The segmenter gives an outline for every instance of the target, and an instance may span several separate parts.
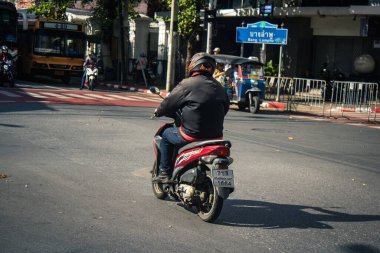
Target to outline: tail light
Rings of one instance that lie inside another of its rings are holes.
[[[215,155],[219,156],[228,157],[230,156],[230,150],[229,148],[224,146],[221,146],[212,151],[210,155]]]

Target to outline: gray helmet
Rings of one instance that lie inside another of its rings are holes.
[[[206,66],[207,67],[212,67],[211,74],[213,73],[216,67],[216,62],[214,58],[209,54],[202,52],[203,53],[198,53],[193,56],[190,61],[190,63],[188,67],[188,71],[190,75],[191,74],[196,71],[200,70],[200,68],[202,64]]]
[[[8,47],[6,45],[2,45],[4,46],[1,46],[1,50],[3,53],[7,53],[8,51]]]

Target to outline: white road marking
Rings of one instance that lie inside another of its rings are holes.
[[[82,95],[77,94],[73,94],[69,93],[71,94],[66,93],[65,95],[72,97],[83,99],[85,99],[94,100],[95,98],[90,97]]]
[[[150,101],[153,102],[151,101],[157,102],[157,100],[147,98],[143,97],[132,96],[128,96],[131,98],[135,98],[141,100]]]
[[[94,94],[87,94],[85,95],[89,96],[101,99],[110,100],[115,100],[115,98],[108,97],[100,95]]]
[[[21,93],[22,93],[32,97],[39,98],[47,98],[47,97],[37,93],[25,91],[20,92],[22,91],[18,92]]]
[[[47,92],[41,92],[41,94],[42,94],[53,97],[64,99],[69,99],[71,98],[60,94],[58,94]]]
[[[2,94],[9,97],[21,97],[21,96],[14,93],[9,92],[5,91],[0,91],[0,94]]]
[[[137,99],[124,96],[117,95],[111,94],[107,96],[111,97],[124,100],[134,100],[135,101],[139,99]]]

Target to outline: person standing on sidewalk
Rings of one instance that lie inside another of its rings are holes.
[[[221,51],[219,47],[216,47],[215,49],[214,47],[213,54],[216,55],[220,54]]]
[[[145,53],[141,53],[139,58],[136,62],[135,67],[136,71],[135,76],[135,82],[138,83],[141,79],[145,82],[146,77],[145,74],[145,70],[147,66],[147,59]]]

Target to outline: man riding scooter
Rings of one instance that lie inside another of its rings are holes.
[[[83,65],[83,71],[84,69],[83,75],[81,81],[80,90],[82,90],[84,86],[87,77],[86,74],[86,68],[89,66],[93,66],[97,64],[97,58],[93,52],[91,52],[86,58]]]
[[[159,117],[164,116],[175,118],[178,114],[181,122],[179,126],[168,128],[164,131],[160,145],[161,155],[159,168],[160,172],[155,180],[165,183],[169,180],[172,168],[172,158],[171,156],[173,148],[177,149],[191,142],[209,139],[218,139],[223,137],[223,128],[224,118],[229,108],[229,100],[224,88],[211,76],[214,72],[216,65],[215,59],[210,55],[205,53],[197,53],[192,58],[188,67],[189,77],[181,81],[173,90],[168,97],[165,98],[155,112],[155,116]]]
[[[8,52],[8,47],[6,45],[2,45],[4,46],[1,46],[0,66],[0,85],[2,85],[5,77],[4,76],[4,69],[5,63],[6,65],[8,61],[12,61],[13,59],[12,55],[9,53]]]

